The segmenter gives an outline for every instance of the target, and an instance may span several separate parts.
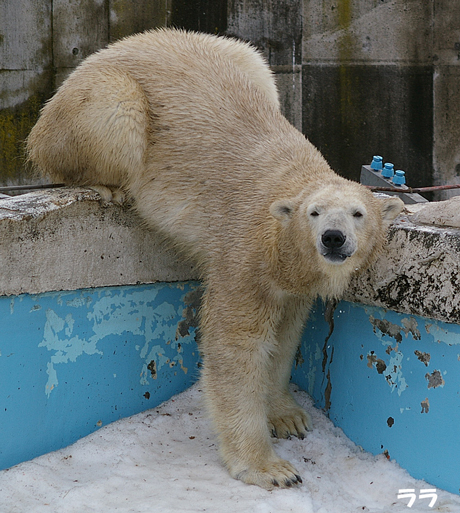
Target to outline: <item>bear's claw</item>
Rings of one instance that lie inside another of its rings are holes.
[[[279,410],[269,418],[269,426],[270,432],[274,438],[284,438],[289,439],[293,436],[295,436],[302,440],[305,438],[307,432],[312,430],[312,422],[308,413],[298,406],[287,408],[283,411]]]
[[[290,488],[295,485],[301,484],[302,480],[296,469],[288,462],[281,459],[264,465],[260,468],[249,468],[241,472],[235,473],[230,469],[230,473],[237,479],[249,484],[257,485],[268,490],[272,490],[274,488]]]
[[[297,484],[302,484],[303,482],[300,476],[296,474],[294,478],[288,479],[290,478],[286,478],[284,482],[285,487],[287,487],[289,488]],[[279,485],[278,481],[274,479],[272,482],[275,487],[279,487]]]

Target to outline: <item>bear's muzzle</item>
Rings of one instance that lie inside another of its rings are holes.
[[[353,254],[345,244],[347,239],[346,235],[341,230],[326,230],[321,237],[321,255],[325,257],[330,263],[339,264],[343,263],[347,258]]]

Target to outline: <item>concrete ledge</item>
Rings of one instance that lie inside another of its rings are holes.
[[[143,227],[139,218],[132,210],[114,204],[102,205],[98,193],[83,188],[71,189],[62,189],[36,192],[6,199],[0,199],[0,261],[2,271],[0,275],[0,295],[32,294],[41,292],[144,283],[180,281],[196,279],[199,275],[192,263],[183,262],[154,232]]]
[[[377,306],[403,313],[413,314],[436,319],[451,323],[460,323],[460,229],[456,228],[460,215],[460,211],[455,216],[451,215],[454,200],[427,204],[421,208],[417,207],[416,212],[400,216],[391,227],[387,249],[371,269],[355,278],[345,298],[350,301]],[[444,225],[438,227],[434,223]]]
[[[156,233],[143,227],[140,218],[128,207],[101,203],[98,193],[83,188],[42,191],[0,200],[0,260],[2,268],[0,275],[0,295],[32,294],[51,291],[146,283],[194,280],[198,278],[198,272],[192,263],[185,262],[163,242]],[[423,207],[412,207],[415,211],[399,217],[390,230],[387,249],[373,267],[355,278],[344,299],[350,301],[377,306],[403,313],[418,315],[454,323],[460,322],[460,228],[457,199],[429,204]],[[427,225],[432,222],[443,226]]]

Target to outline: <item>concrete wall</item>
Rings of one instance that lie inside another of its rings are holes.
[[[433,59],[434,75],[433,85],[434,101],[434,132],[433,159],[434,179],[435,183],[460,183],[460,43],[460,2],[452,2],[448,0],[435,1],[435,14],[433,28]],[[452,192],[446,192],[441,197],[445,198],[455,194]]]
[[[425,480],[433,487],[444,489],[456,494],[460,493],[460,471],[458,425],[460,421],[460,376],[459,372],[460,326],[410,314],[399,314],[391,310],[342,301],[334,312],[334,331],[329,335],[329,327],[323,318],[324,308],[318,304],[311,314],[292,379],[314,398],[316,406],[327,411],[328,416],[348,437],[365,450],[395,461],[414,477]]]
[[[0,9],[0,185],[33,182],[24,166],[23,142],[36,120],[41,106],[82,59],[111,42],[131,34],[151,28],[171,25],[211,32],[224,32],[226,23],[226,1],[204,0],[73,0],[1,0]]]
[[[304,132],[323,153],[337,172],[358,181],[360,165],[369,161],[373,154],[380,154],[407,173],[410,185],[417,186],[460,182],[460,47],[460,3],[447,0],[343,0],[239,1],[230,2],[228,32],[252,40],[264,50],[279,77],[285,111],[289,119]],[[443,193],[444,199],[453,193]]]
[[[195,340],[197,284],[180,282],[130,286],[81,289],[73,291],[0,297],[0,318],[2,329],[0,337],[0,372],[2,377],[0,419],[2,434],[0,438],[0,470],[37,456],[66,446],[109,423],[154,407],[192,385],[199,377],[199,354]]]
[[[50,291],[75,290],[84,288],[195,280],[200,277],[194,263],[185,261],[161,240],[155,232],[142,226],[140,218],[127,207],[101,203],[98,194],[86,189],[64,189],[37,192],[0,200],[0,260],[2,268],[0,275],[0,296],[41,293]],[[448,201],[407,206],[407,215],[400,216],[391,229],[386,250],[371,269],[355,278],[346,296],[347,300],[386,308],[401,312],[460,324],[460,202],[456,197]]]
[[[84,57],[113,40],[147,28],[171,25],[217,33],[226,33],[250,40],[264,51],[276,73],[285,114],[291,122],[305,133],[321,150],[336,170],[347,177],[358,179],[361,165],[369,161],[373,154],[379,154],[407,172],[409,184],[415,186],[460,182],[460,3],[448,0],[181,0],[103,0],[70,2],[62,0],[4,0],[0,6],[0,62],[2,91],[0,97],[0,183],[29,181],[22,164],[22,142],[36,119],[40,105]]]
[[[385,251],[372,268],[355,279],[346,295],[348,300],[370,305],[377,306],[407,314],[412,314],[453,323],[460,324],[460,210],[457,198],[442,202],[422,204],[420,212],[407,216],[400,216],[392,226],[389,235],[389,242]],[[454,215],[442,215],[448,211],[455,211]],[[422,215],[425,208],[429,215]]]
[[[100,203],[98,194],[88,189],[66,189],[38,192],[7,199],[0,199],[0,259],[2,271],[0,275],[0,295],[34,294],[53,291],[159,282],[170,282],[197,279],[198,274],[193,264],[182,261],[153,231],[143,228],[137,215],[129,209],[112,204],[106,205]]]

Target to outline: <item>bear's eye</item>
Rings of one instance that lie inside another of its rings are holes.
[[[356,211],[353,215],[353,217],[358,218],[364,217],[363,216],[362,212],[358,211]]]
[[[311,212],[310,215],[310,216],[315,217],[319,216],[319,212],[315,210]]]

